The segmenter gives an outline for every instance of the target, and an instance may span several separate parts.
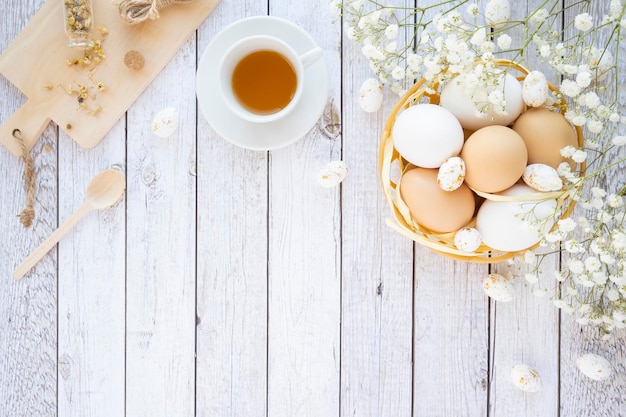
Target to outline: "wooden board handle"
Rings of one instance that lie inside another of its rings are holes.
[[[22,151],[20,146],[13,134],[16,129],[19,130],[28,150],[30,150],[35,143],[39,138],[50,121],[49,113],[49,103],[42,103],[36,104],[29,100],[21,107],[6,121],[0,127],[0,143],[7,147],[14,155],[21,156]]]

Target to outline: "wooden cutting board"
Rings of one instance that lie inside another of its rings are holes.
[[[90,81],[88,68],[80,65],[68,66],[67,61],[83,54],[80,48],[67,47],[68,38],[64,31],[62,0],[47,0],[19,35],[0,57],[0,72],[27,96],[27,102],[0,126],[0,142],[16,155],[20,154],[20,149],[12,134],[18,128],[29,149],[33,146],[51,119],[82,147],[90,148],[99,143],[106,134],[176,53],[217,4],[220,0],[195,0],[186,4],[175,4],[161,11],[160,18],[135,25],[130,25],[123,21],[111,0],[93,0],[94,38],[100,39],[99,27],[107,28],[109,34],[105,37],[102,47],[107,57],[96,67]],[[79,108],[78,98],[67,93],[78,83],[89,87],[89,98],[84,102],[90,110],[100,106],[102,110],[96,115],[90,114],[87,110]],[[130,50],[136,50],[144,56],[145,64],[141,70],[131,70],[124,65],[124,55]],[[104,83],[105,89],[99,92],[93,80]]]

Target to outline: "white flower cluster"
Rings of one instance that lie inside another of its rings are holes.
[[[430,82],[445,82],[457,74],[463,74],[466,89],[471,95],[484,93],[484,97],[476,97],[474,101],[489,103],[495,108],[502,107],[503,100],[494,89],[501,75],[494,62],[496,51],[508,50],[512,44],[512,37],[505,33],[500,34],[495,41],[491,37],[491,29],[508,21],[510,8],[507,0],[490,0],[487,5],[491,23],[481,26],[476,23],[480,13],[477,5],[469,0],[457,1],[449,0],[441,2],[440,6],[448,5],[452,8],[446,12],[435,15],[428,23],[416,26],[414,35],[415,45],[401,45],[398,38],[399,28],[407,26],[407,17],[398,15],[403,9],[387,7],[374,2],[367,2],[375,6],[375,10],[368,10],[364,0],[331,1],[331,9],[342,15],[346,36],[360,45],[362,54],[369,60],[369,64],[380,83],[399,95],[403,95],[417,79],[423,78]],[[425,9],[413,9],[408,15],[421,21],[425,19]],[[469,3],[464,13],[457,11],[459,5]],[[479,59],[484,65],[475,65]]]
[[[626,328],[626,229],[624,225],[626,218],[626,205],[622,196],[608,193],[601,188],[595,187],[591,190],[591,195],[579,204],[588,211],[585,216],[581,216],[576,219],[568,218],[560,220],[554,231],[545,236],[555,249],[560,242],[568,257],[566,265],[561,271],[555,271],[554,276],[561,285],[561,296],[554,299],[555,306],[570,314],[576,315],[578,323],[585,324],[592,323],[601,326],[609,336],[613,330]]]
[[[368,97],[366,111],[376,111],[383,98],[378,86],[382,85],[401,95],[419,79],[425,79],[428,85],[444,84],[454,77],[475,102],[485,103],[498,114],[506,114],[501,91],[495,87],[502,75],[497,59],[502,57],[524,66],[524,57],[536,55],[555,72],[550,77],[535,71],[529,83],[539,85],[547,79],[562,79],[556,87],[559,93],[547,98],[554,105],[562,96],[567,103],[566,119],[583,132],[584,148],[566,147],[560,153],[573,162],[559,165],[558,173],[564,184],[563,191],[569,198],[549,220],[556,223],[541,242],[556,252],[565,252],[568,260],[556,275],[557,281],[554,304],[565,311],[577,315],[579,322],[599,324],[608,332],[626,327],[626,184],[612,184],[626,161],[626,119],[617,65],[626,31],[626,6],[622,0],[595,2],[588,0],[577,2],[576,15],[571,7],[563,5],[561,0],[547,0],[526,16],[511,16],[510,0],[444,0],[426,8],[405,8],[381,4],[378,0],[331,0],[331,7],[342,17],[346,36],[358,44],[376,77],[367,81],[369,86],[376,84],[376,88],[362,89],[361,93],[373,91],[382,97]],[[534,287],[542,286],[540,268],[543,256],[529,252],[516,260],[521,264],[532,264],[536,267],[524,277]],[[583,215],[573,212],[568,219],[560,217],[574,202]],[[407,44],[402,43],[404,36],[412,40]]]
[[[570,164],[565,162],[560,165],[559,174],[571,184],[569,191],[583,213],[573,217],[560,218],[553,229],[545,235],[542,243],[553,251],[537,255],[531,251],[517,257],[517,263],[534,265],[532,272],[525,274],[526,282],[535,287],[534,294],[543,295],[547,292],[546,283],[539,280],[543,258],[553,252],[562,252],[566,254],[562,270],[554,272],[553,276],[556,280],[554,305],[569,314],[576,316],[579,323],[599,325],[605,332],[603,338],[610,339],[614,330],[626,328],[626,198],[626,185],[616,193],[610,193],[599,184],[599,174],[624,161],[624,158],[581,176],[571,170]],[[604,144],[602,149],[590,151],[605,157],[612,151],[626,146],[626,136],[615,136]],[[585,162],[589,157],[588,152],[569,146],[562,149],[561,155],[580,163]],[[555,214],[556,219],[561,216],[562,211]]]

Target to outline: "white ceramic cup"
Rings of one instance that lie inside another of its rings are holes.
[[[275,37],[263,35],[255,35],[241,39],[230,47],[224,55],[219,66],[219,86],[222,97],[227,106],[242,119],[252,122],[259,123],[273,122],[286,117],[301,100],[303,88],[305,81],[305,69],[323,56],[321,48],[316,47],[301,55],[297,54],[295,50],[285,42]],[[283,108],[275,113],[267,114],[261,114],[255,113],[245,108],[236,97],[232,87],[232,78],[235,67],[245,56],[260,50],[271,50],[283,55],[291,64],[295,72],[297,82],[295,92],[290,102]]]

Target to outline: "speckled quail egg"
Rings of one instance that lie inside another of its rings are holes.
[[[607,379],[612,374],[612,369],[608,360],[598,355],[590,353],[587,353],[577,358],[576,363],[577,366],[582,373],[593,380],[600,381]]]
[[[531,71],[525,78],[522,84],[522,97],[525,103],[526,104],[531,107],[540,107],[545,103],[549,95],[549,89],[547,80],[544,74],[539,71]]]
[[[511,302],[515,294],[515,291],[510,279],[507,278],[499,274],[494,273],[488,275],[483,281],[483,290],[488,296],[496,301],[503,302]]]
[[[543,192],[558,191],[562,189],[563,183],[557,171],[551,166],[543,164],[529,164],[524,170],[522,177],[524,182],[533,189]]]
[[[464,227],[457,231],[454,237],[454,242],[456,246],[460,251],[470,253],[474,252],[480,246],[482,242],[480,232],[476,229],[472,227]]]
[[[348,168],[344,161],[333,161],[326,164],[319,170],[318,176],[318,180],[321,186],[329,188],[339,185],[343,181],[346,176],[348,172]]]
[[[536,392],[540,390],[542,386],[540,377],[538,372],[534,369],[527,365],[523,364],[518,364],[520,365],[516,365],[511,369],[510,376],[512,383],[518,388],[524,391],[529,392]]]
[[[179,123],[179,115],[177,110],[171,107],[169,107],[162,110],[155,115],[152,122],[152,132],[158,137],[162,138],[166,138],[170,136],[177,130]]]
[[[359,104],[362,110],[366,112],[376,112],[380,107],[383,101],[383,89],[381,83],[377,79],[373,78],[368,78],[361,86],[359,92]]]
[[[438,185],[445,191],[453,191],[460,187],[464,180],[466,170],[464,161],[459,157],[450,157],[440,167],[438,171],[437,180]]]

